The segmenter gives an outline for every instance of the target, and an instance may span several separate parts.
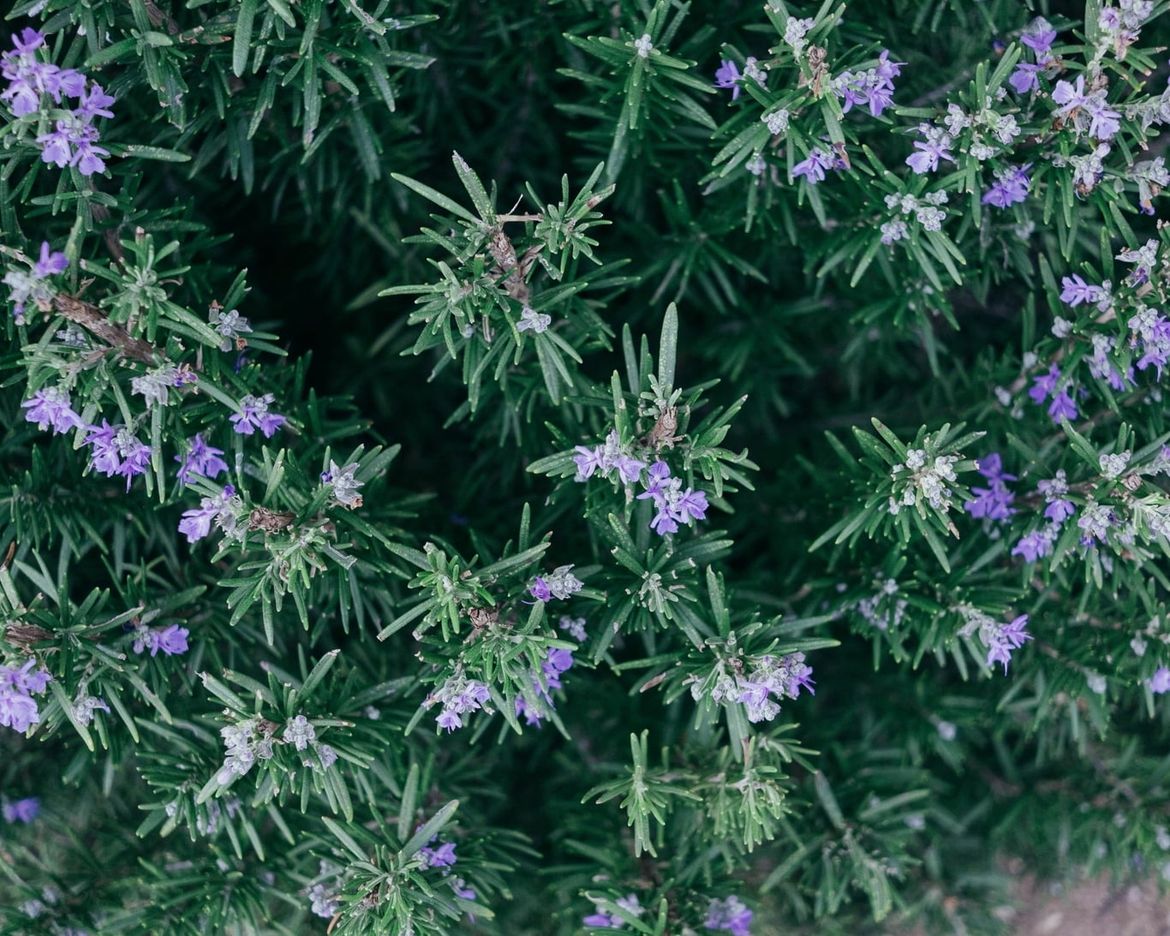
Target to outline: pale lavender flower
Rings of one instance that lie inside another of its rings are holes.
[[[1152,677],[1147,680],[1147,684],[1153,694],[1159,695],[1170,691],[1170,669],[1164,666],[1160,666],[1156,670]]]
[[[1026,630],[1029,615],[1025,614],[1017,617],[1007,624],[1001,624],[981,632],[981,638],[988,647],[987,662],[988,667],[997,662],[1002,664],[1005,674],[1013,651],[1020,648],[1028,640],[1032,639]]]
[[[19,822],[26,824],[33,822],[40,813],[40,800],[35,796],[13,801],[4,801],[2,808],[3,817],[8,824]]]
[[[89,425],[86,442],[92,449],[90,464],[93,470],[102,472],[107,477],[118,475],[126,477],[126,490],[129,491],[133,477],[144,473],[149,466],[152,449],[138,439],[127,426],[111,426],[104,418],[101,426]]]
[[[566,615],[561,617],[558,625],[560,629],[565,631],[575,640],[580,643],[584,642],[587,638],[586,626],[586,622],[583,617],[575,618],[571,618]]]
[[[304,751],[316,738],[316,733],[313,725],[304,715],[297,715],[287,723],[282,736],[284,742],[292,745],[298,751]]]
[[[537,576],[528,591],[537,601],[546,602],[554,599],[563,600],[574,594],[583,587],[583,583],[571,573],[573,564],[558,567],[546,576]]]
[[[733,60],[721,60],[721,64],[715,75],[716,88],[725,89],[732,89],[732,101],[739,99],[742,90],[739,84],[740,72],[738,67]]]
[[[208,444],[204,439],[202,433],[199,433],[187,440],[188,448],[185,455],[176,455],[174,460],[181,463],[176,478],[183,484],[189,483],[192,476],[214,479],[220,474],[229,470],[227,463],[220,457],[224,454],[222,450]]]
[[[325,919],[330,919],[337,915],[341,908],[341,904],[337,894],[327,889],[324,884],[319,882],[310,886],[307,892],[310,903],[312,914]]]
[[[231,503],[236,493],[234,486],[227,485],[220,494],[214,497],[205,497],[201,499],[199,507],[185,511],[178,526],[178,531],[186,536],[188,543],[194,543],[209,535],[213,523],[217,523],[221,526],[226,526],[231,513]]]
[[[792,174],[794,179],[803,176],[810,185],[816,185],[825,179],[827,170],[839,168],[837,159],[825,150],[818,148],[814,148],[803,161],[799,162],[793,167]]]
[[[1001,209],[1026,201],[1030,190],[1031,182],[1029,174],[1031,163],[1020,166],[1008,167],[996,173],[996,181],[981,198],[982,204],[988,204]]]
[[[448,731],[452,731],[463,726],[463,716],[484,708],[491,698],[490,692],[485,684],[476,680],[468,680],[461,671],[457,671],[424,701],[424,706],[429,709],[436,704],[441,704],[442,710],[435,720],[440,727]]]
[[[913,142],[914,151],[905,161],[916,174],[924,174],[938,170],[940,158],[954,163],[954,157],[950,150],[954,140],[943,128],[935,127],[927,123],[921,123],[918,128],[925,140]]]
[[[161,628],[152,628],[142,627],[138,629],[132,647],[134,653],[141,654],[148,650],[153,658],[161,651],[166,656],[180,655],[188,651],[188,629],[176,624],[172,624]]]
[[[1062,420],[1075,420],[1078,415],[1078,408],[1067,388],[1062,390],[1054,396],[1047,411],[1052,421],[1058,423]]]
[[[351,509],[360,508],[363,504],[363,497],[358,493],[358,489],[364,486],[364,482],[356,480],[355,473],[359,467],[357,462],[348,464],[343,468],[339,467],[334,461],[330,460],[329,469],[321,474],[321,481],[330,488],[332,495],[336,501]]]
[[[240,412],[230,417],[235,433],[251,436],[258,428],[266,438],[271,438],[286,421],[284,416],[269,412],[269,408],[275,399],[274,394],[266,394],[260,397],[249,394],[240,399]]]
[[[1029,563],[1035,563],[1039,559],[1051,555],[1053,548],[1053,536],[1049,529],[1042,529],[1027,533],[1021,537],[1011,551],[1011,556],[1021,556]]]
[[[47,671],[41,669],[33,670],[37,665],[35,658],[30,658],[19,668],[0,666],[0,725],[23,733],[41,720],[37,703],[33,697],[44,693],[51,678]]]
[[[734,936],[750,936],[750,927],[753,917],[753,912],[742,901],[738,896],[731,896],[722,900],[711,900],[708,909],[708,914],[704,924],[705,928],[709,930],[730,932]]]
[[[889,61],[889,50],[882,50],[877,67],[859,72],[847,71],[833,79],[833,87],[837,95],[844,100],[843,112],[848,112],[855,106],[867,106],[873,116],[880,116],[884,110],[893,105],[893,94],[895,89],[893,79],[902,73],[900,66],[907,63]]]
[[[68,266],[68,260],[63,252],[51,250],[49,243],[45,240],[40,247],[39,257],[34,266],[34,274],[39,278],[43,279],[53,275],[62,273]]]
[[[457,857],[455,853],[456,843],[448,842],[441,842],[437,848],[432,848],[428,845],[419,850],[418,855],[421,859],[423,868],[439,868],[448,869],[457,863]]]
[[[210,323],[213,328],[222,338],[219,347],[221,351],[230,351],[234,343],[239,344],[243,335],[253,331],[248,319],[240,315],[239,311],[234,309],[225,312],[218,308],[213,308],[210,315]]]
[[[26,409],[25,420],[31,423],[36,423],[40,430],[51,429],[54,434],[66,433],[83,425],[81,418],[72,408],[69,393],[61,386],[43,388],[34,393],[32,397],[21,404]]]

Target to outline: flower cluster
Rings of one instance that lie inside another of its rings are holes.
[[[161,651],[167,656],[179,655],[187,652],[189,630],[175,623],[161,628],[149,628],[141,625],[136,629],[133,647],[134,653],[141,654],[148,650],[153,658]]]
[[[89,426],[85,441],[91,448],[90,466],[93,470],[101,472],[107,477],[122,476],[126,478],[126,490],[129,491],[132,480],[135,476],[145,473],[150,464],[152,449],[138,439],[132,430],[124,425],[112,426],[103,418],[101,427],[94,425]]]
[[[307,889],[305,893],[309,899],[311,912],[316,916],[327,919],[333,918],[341,910],[340,895],[340,876],[343,869],[330,861],[320,860],[318,877]]]
[[[1047,372],[1034,378],[1033,386],[1029,390],[1029,396],[1037,405],[1043,405],[1046,400],[1051,400],[1047,407],[1048,416],[1057,424],[1062,420],[1072,420],[1077,418],[1079,412],[1076,402],[1071,394],[1069,381],[1062,381],[1062,371],[1056,364],[1052,364]]]
[[[583,588],[583,583],[577,577],[572,574],[573,564],[558,566],[554,571],[546,576],[537,576],[529,589],[530,594],[538,601],[547,602],[554,599],[563,600],[568,598]]]
[[[1155,671],[1153,675],[1147,680],[1147,684],[1153,694],[1160,695],[1170,691],[1170,669],[1164,666],[1160,666]]]
[[[808,185],[816,185],[825,180],[827,171],[841,171],[849,169],[849,164],[842,151],[838,150],[831,151],[818,147],[810,150],[805,159],[795,164],[792,170],[793,179],[804,177]]]
[[[1121,114],[1109,106],[1106,99],[1107,91],[1104,87],[1085,91],[1085,77],[1082,73],[1073,83],[1063,80],[1057,82],[1052,93],[1052,101],[1058,105],[1056,114],[1072,127],[1078,137],[1085,133],[1100,142],[1110,140],[1120,129]]]
[[[844,101],[843,111],[848,112],[855,106],[866,106],[874,117],[880,116],[885,109],[893,105],[894,79],[900,75],[902,62],[889,62],[889,50],[883,50],[875,67],[862,71],[846,71],[835,77],[832,82],[833,91]]]
[[[1075,514],[1075,505],[1064,496],[1068,493],[1067,479],[1064,470],[1058,470],[1053,479],[1040,481],[1036,487],[1047,503],[1043,516],[1049,522],[1047,526],[1024,534],[1013,548],[1011,554],[1022,556],[1026,562],[1032,563],[1051,554],[1058,535],[1065,521]]]
[[[923,449],[910,449],[907,453],[905,464],[895,465],[890,473],[895,486],[895,493],[901,488],[900,496],[890,496],[888,503],[888,511],[896,516],[905,506],[921,506],[923,499],[932,508],[944,512],[950,508],[952,491],[948,485],[957,481],[955,466],[959,457],[952,455],[940,455],[932,457]]]
[[[573,666],[574,661],[572,651],[560,648],[550,648],[541,664],[541,672],[532,676],[533,696],[518,695],[515,700],[515,711],[518,716],[523,715],[528,725],[535,726],[540,724],[554,706],[550,691],[562,689],[562,685],[560,677]]]
[[[47,122],[53,129],[37,136],[43,162],[62,168],[74,165],[83,176],[104,172],[106,167],[103,158],[110,153],[98,145],[100,134],[94,124],[96,117],[113,117],[109,108],[115,101],[96,83],[91,83],[81,72],[38,60],[38,50],[45,47],[45,37],[34,29],[26,28],[13,39],[13,50],[0,55],[0,73],[9,83],[0,96],[14,117]]]
[[[321,483],[328,486],[333,497],[337,502],[350,509],[355,509],[363,506],[363,497],[358,493],[358,489],[364,486],[364,482],[358,481],[355,477],[355,473],[358,467],[358,463],[351,463],[340,469],[335,462],[330,460],[329,468],[321,474]]]
[[[234,309],[225,312],[217,305],[213,305],[209,317],[211,327],[223,338],[219,346],[220,350],[225,352],[231,350],[235,346],[237,350],[242,350],[245,340],[242,336],[253,331],[248,319]]]
[[[237,535],[242,504],[233,485],[226,485],[218,496],[201,498],[200,507],[190,509],[184,512],[178,526],[178,531],[186,536],[188,543],[194,543],[209,535],[213,524],[230,536]]]
[[[1002,209],[1026,201],[1031,189],[1030,164],[1019,166],[1007,166],[995,172],[996,181],[982,196],[981,202]]]
[[[87,728],[93,721],[97,711],[102,711],[108,714],[110,710],[109,705],[102,699],[88,695],[87,689],[82,688],[71,704],[74,721]]]
[[[955,161],[952,149],[962,144],[962,150],[978,161],[984,162],[999,154],[1013,143],[1021,132],[1015,117],[1010,114],[1002,114],[993,108],[989,98],[978,112],[968,113],[954,103],[948,105],[948,111],[941,124],[919,123],[918,131],[923,139],[913,143],[914,152],[904,161],[916,174],[925,174],[939,170],[939,160]]]
[[[197,378],[195,373],[189,369],[180,369],[170,364],[164,364],[130,380],[132,393],[143,396],[148,410],[152,405],[166,406],[169,402],[169,390],[195,382]]]
[[[257,759],[269,761],[273,756],[272,724],[263,721],[257,716],[232,725],[225,726],[220,732],[225,746],[225,759],[217,775],[217,782],[222,786],[227,786],[250,771]]]
[[[741,78],[753,80],[761,87],[766,86],[766,74],[760,66],[756,58],[749,56],[746,60],[742,74],[733,60],[721,60],[720,66],[715,73],[715,84],[719,89],[731,89],[733,101],[738,99],[742,91]]]
[[[40,712],[34,696],[43,694],[52,678],[44,669],[33,669],[38,666],[35,658],[29,658],[20,667],[0,666],[0,726],[8,727],[22,734],[40,721]]]
[[[437,704],[441,705],[442,709],[436,719],[437,725],[449,732],[462,727],[466,715],[485,708],[491,697],[487,686],[482,682],[466,678],[461,671],[457,671],[434,692],[428,695],[423,705],[428,709]]]
[[[753,917],[753,913],[738,896],[733,895],[721,900],[714,899],[710,902],[704,926],[709,930],[730,932],[733,936],[750,936],[750,927]]]
[[[638,499],[651,499],[656,509],[655,515],[651,522],[652,529],[660,535],[677,532],[680,523],[688,525],[697,520],[704,520],[709,506],[705,492],[688,487],[684,489],[681,479],[671,476],[669,465],[659,460],[650,466],[643,481],[645,491],[637,496]]]
[[[1016,512],[1012,506],[1015,494],[1007,487],[1007,482],[1017,480],[1016,476],[1004,472],[1001,457],[998,453],[992,453],[978,461],[978,470],[988,481],[989,487],[971,487],[975,499],[964,503],[963,509],[973,517],[998,521],[1007,520]]]
[[[229,417],[235,432],[242,435],[252,435],[258,428],[266,438],[271,438],[286,421],[284,416],[270,412],[269,408],[275,400],[274,394],[265,394],[259,397],[249,394],[243,397],[239,403],[239,412]]]
[[[573,460],[577,468],[576,479],[579,483],[586,481],[596,473],[612,479],[617,479],[625,485],[637,481],[646,465],[645,461],[636,458],[621,446],[618,434],[615,429],[609,433],[604,443],[593,447],[576,446]]]
[[[775,719],[781,708],[774,699],[797,699],[801,691],[814,692],[811,667],[804,662],[805,654],[798,652],[780,657],[766,655],[753,659],[751,670],[745,674],[742,666],[736,666],[734,675],[729,675],[724,669],[711,692],[711,700],[717,704],[738,703],[746,706],[749,721],[753,723]],[[701,683],[695,682],[691,689],[693,698],[698,702],[703,692]]]
[[[13,303],[13,315],[16,325],[26,324],[25,313],[30,300],[34,305],[47,308],[55,293],[49,281],[50,277],[64,272],[69,262],[63,253],[51,250],[49,242],[42,242],[38,259],[30,262],[31,268],[28,272],[11,268],[4,274],[3,283],[9,287],[10,299]]]
[[[1021,43],[1033,53],[1036,62],[1031,63],[1021,60],[1007,81],[1017,93],[1022,95],[1039,90],[1039,76],[1055,62],[1050,50],[1057,37],[1057,33],[1044,18],[1036,18],[1021,37]]]
[[[980,641],[987,649],[986,663],[989,667],[996,663],[1002,663],[1005,674],[1013,651],[1022,647],[1025,641],[1032,639],[1026,630],[1028,614],[1020,615],[1008,623],[998,622],[983,611],[965,604],[958,609],[965,622],[958,632],[960,636],[970,636],[976,633]]]
[[[32,397],[22,403],[22,408],[26,409],[25,420],[36,424],[41,431],[50,430],[55,434],[65,433],[83,426],[83,422],[79,415],[73,410],[69,393],[61,386],[43,388],[35,392]]]
[[[455,851],[456,847],[455,843],[447,841],[439,843],[437,847],[433,847],[429,844],[421,848],[417,854],[421,861],[423,868],[437,868],[448,869],[456,865],[457,859]],[[437,836],[431,838],[431,842],[435,841]]]
[[[890,577],[879,582],[877,592],[858,601],[855,607],[860,616],[870,625],[882,631],[898,627],[904,618],[908,607],[908,600],[898,597],[899,587],[896,581]]]
[[[913,218],[925,231],[932,232],[940,231],[947,216],[946,212],[940,207],[948,202],[948,194],[944,191],[940,190],[926,194],[921,198],[908,194],[888,194],[884,200],[887,208],[898,213],[894,218],[883,223],[880,228],[881,236],[881,243],[888,245],[910,238],[910,229],[906,219]]]
[[[180,483],[189,484],[193,476],[215,479],[220,474],[229,470],[229,466],[222,458],[224,451],[209,444],[204,440],[202,433],[198,433],[187,440],[187,451],[182,455],[176,455],[174,460],[181,464],[176,476]]]
[[[587,927],[615,929],[624,929],[625,921],[619,916],[598,910],[582,919],[582,924]],[[632,916],[639,919],[645,912],[645,908],[641,906],[639,899],[635,894],[629,894],[612,902]]]
[[[583,643],[587,638],[586,625],[586,621],[584,617],[572,618],[566,615],[561,617],[558,623],[559,629],[566,631],[571,637],[579,643]]]
[[[1119,0],[1117,7],[1104,5],[1098,15],[1099,45],[1111,49],[1118,60],[1123,60],[1129,47],[1137,41],[1140,35],[1141,28],[1151,16],[1155,5],[1153,0]]]
[[[287,723],[281,737],[282,742],[291,745],[298,752],[303,752],[310,748],[318,755],[316,760],[306,757],[302,762],[304,766],[316,769],[327,769],[337,762],[337,753],[331,746],[318,742],[314,725],[303,715],[297,715]]]

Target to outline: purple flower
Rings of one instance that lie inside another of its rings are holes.
[[[37,424],[40,430],[50,429],[56,434],[68,432],[83,425],[81,418],[73,410],[68,392],[58,386],[40,389],[20,405],[27,410],[25,416],[26,421]]]
[[[950,149],[953,141],[950,135],[940,128],[934,127],[927,123],[921,123],[918,128],[925,140],[913,142],[914,151],[905,161],[915,173],[920,174],[936,171],[939,166],[939,159],[945,159],[953,163],[954,159]]]
[[[41,243],[39,258],[34,267],[34,275],[40,279],[44,279],[51,275],[62,273],[68,266],[68,260],[62,252],[52,251],[48,242],[45,241]]]
[[[1078,407],[1066,388],[1054,396],[1048,408],[1048,413],[1052,420],[1057,423],[1064,419],[1071,420],[1076,419],[1078,414]]]
[[[1021,42],[1034,51],[1038,60],[1046,59],[1057,36],[1056,30],[1048,28],[1031,34],[1026,33],[1021,36]]]
[[[694,520],[704,520],[708,504],[705,492],[688,488],[681,496],[676,503],[676,510]]]
[[[229,470],[229,466],[222,459],[223,451],[206,443],[200,432],[188,440],[188,450],[184,456],[175,455],[175,461],[182,463],[176,477],[183,484],[188,483],[193,475],[213,479],[220,474]]]
[[[573,565],[558,566],[554,571],[544,576],[537,576],[529,589],[530,594],[539,601],[546,602],[553,599],[564,600],[577,592],[583,587],[583,583],[571,573]]]
[[[707,930],[728,931],[734,936],[750,936],[750,927],[753,917],[753,912],[736,896],[731,896],[723,900],[712,900],[709,905],[707,918],[704,925]]]
[[[810,151],[806,159],[793,166],[792,175],[794,179],[803,176],[810,185],[816,185],[825,179],[827,170],[838,168],[834,157],[824,150],[818,147]]]
[[[889,50],[882,50],[877,67],[861,72],[845,71],[833,80],[833,86],[838,96],[844,100],[843,112],[848,112],[854,106],[867,106],[873,116],[880,116],[884,110],[892,105],[894,89],[893,79],[902,73],[900,67],[904,62],[889,62]]]
[[[1039,90],[1039,75],[1043,70],[1043,65],[1020,62],[1007,80],[1013,89],[1020,95]]]
[[[1063,498],[1054,498],[1046,507],[1044,513],[1045,518],[1051,521],[1058,526],[1062,524],[1075,513],[1075,505],[1070,501]]]
[[[113,427],[104,418],[101,427],[89,425],[86,443],[91,446],[91,467],[109,477],[120,475],[126,478],[126,490],[129,491],[133,477],[145,473],[150,463],[151,448],[137,439],[127,426]]]
[[[236,493],[233,486],[227,485],[217,497],[205,497],[201,499],[199,507],[185,511],[178,526],[178,531],[187,537],[188,543],[194,543],[209,535],[213,523],[222,519],[226,520],[231,514],[229,506]]]
[[[187,652],[189,629],[173,624],[158,629],[140,628],[133,643],[133,652],[140,654],[149,648],[150,654],[153,658],[161,651],[167,656],[179,655]]]
[[[266,394],[260,398],[249,394],[243,397],[240,402],[240,412],[229,417],[237,434],[252,435],[258,428],[266,438],[271,438],[286,421],[284,416],[269,412],[269,407],[275,400],[274,394]]]
[[[1015,495],[1003,484],[994,484],[989,488],[972,487],[972,493],[976,495],[975,499],[964,503],[964,510],[974,517],[992,520],[1007,520],[1016,512],[1012,505]]]
[[[3,816],[6,822],[11,824],[18,822],[28,824],[35,820],[40,812],[40,800],[34,796],[10,802],[4,802],[2,808]]]
[[[642,470],[645,466],[645,462],[632,457],[623,455],[618,458],[615,466],[622,481],[627,484],[633,483],[639,479]]]
[[[422,861],[423,868],[449,868],[455,865],[458,859],[455,853],[456,844],[451,842],[442,842],[437,849],[425,846],[419,850],[418,854]]]
[[[1164,666],[1160,666],[1156,670],[1152,677],[1146,681],[1152,693],[1158,695],[1163,694],[1170,690],[1170,669]]]
[[[1052,553],[1053,545],[1052,536],[1045,530],[1036,530],[1028,533],[1021,537],[1011,551],[1011,556],[1022,556],[1029,563],[1034,563],[1040,558],[1046,557]]]
[[[1025,201],[1029,193],[1031,181],[1028,174],[1031,164],[1015,167],[1009,167],[996,173],[997,180],[982,197],[982,203],[991,205],[1002,209]]]
[[[718,89],[732,89],[732,101],[737,100],[742,90],[738,82],[741,76],[738,68],[733,60],[721,60],[721,64],[715,73],[715,82]]]
[[[1035,403],[1040,404],[1053,392],[1061,376],[1061,370],[1053,363],[1046,374],[1035,377],[1033,385],[1029,391],[1029,395]]]
[[[576,446],[573,460],[577,467],[576,481],[582,482],[587,480],[601,467],[604,471],[601,446],[588,447],[584,446]]]
[[[0,726],[9,727],[22,734],[41,720],[38,705],[32,696],[44,693],[51,678],[47,671],[42,669],[32,672],[37,663],[34,658],[30,658],[18,669],[7,666],[0,666]]]
[[[987,663],[989,667],[996,662],[1002,663],[1005,674],[1013,651],[1023,646],[1025,641],[1032,639],[1026,630],[1029,615],[1025,614],[1018,617],[1009,623],[996,625],[981,635],[988,648]]]
[[[1075,274],[1071,276],[1066,276],[1061,279],[1062,290],[1060,296],[1061,301],[1071,306],[1075,307],[1083,303],[1097,304],[1108,294],[1101,286],[1089,284],[1080,276]]]

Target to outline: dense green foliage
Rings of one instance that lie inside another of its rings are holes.
[[[76,69],[115,98],[97,126],[105,165],[54,165],[44,139],[71,111],[47,89],[24,114],[16,97],[0,98],[0,254],[9,294],[0,382],[0,806],[0,933],[448,934],[711,933],[732,896],[753,910],[751,933],[868,931],[891,923],[937,932],[998,932],[1011,885],[1000,858],[1019,855],[1040,874],[1170,875],[1170,565],[1170,431],[1161,379],[1169,342],[1170,234],[1157,218],[1170,106],[1166,2],[1103,4],[1033,0],[833,2],[623,0],[18,0],[4,24],[46,36],[21,67]],[[11,730],[6,683],[27,662],[47,675],[29,731]],[[841,82],[896,62],[892,105],[850,105]],[[929,172],[912,165],[926,124],[946,129],[948,151]],[[223,471],[187,471],[196,437],[220,450]],[[35,394],[66,408],[59,424],[36,419]],[[998,205],[995,188],[1023,177],[1023,195]],[[16,805],[35,796],[41,812],[25,824]],[[1057,35],[1036,52],[1040,16]],[[715,84],[723,61],[740,77]]]

